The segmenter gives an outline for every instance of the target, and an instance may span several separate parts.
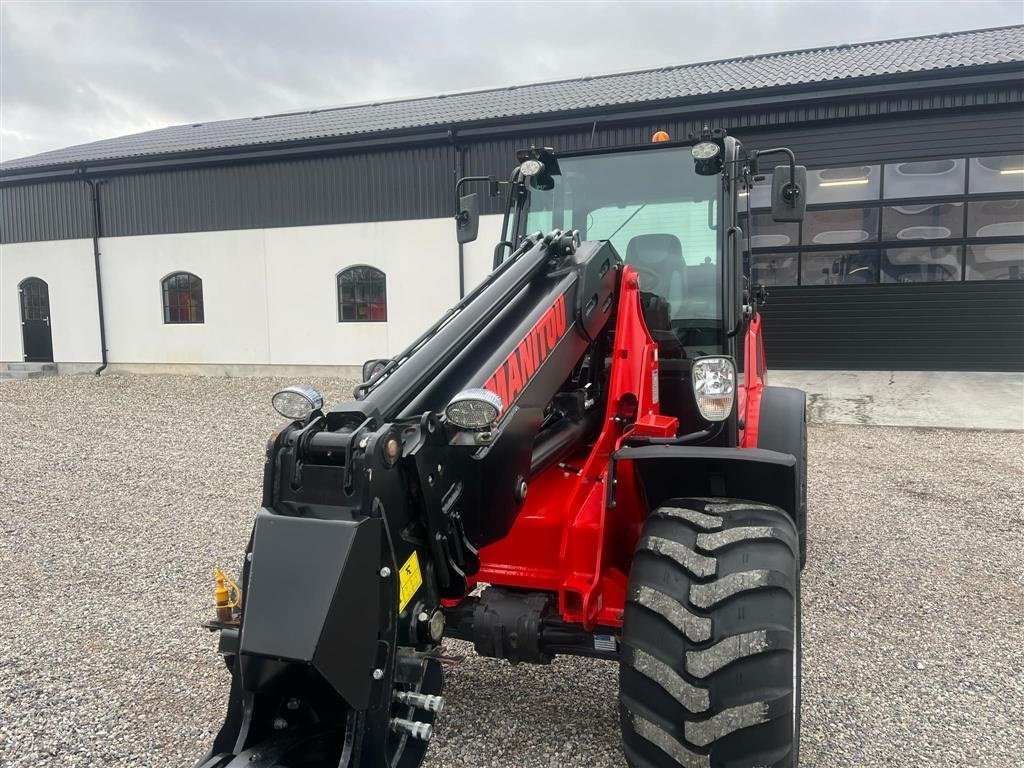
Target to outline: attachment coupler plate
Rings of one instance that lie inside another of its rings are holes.
[[[357,521],[302,518],[276,514],[264,508],[257,513],[241,631],[239,660],[244,689],[252,691],[265,690],[296,663],[312,665],[353,709],[365,709],[369,707],[381,620],[380,570],[382,526],[378,518],[367,518]]]

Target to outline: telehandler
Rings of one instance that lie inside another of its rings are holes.
[[[509,180],[469,176],[456,185],[458,240],[477,238],[481,201],[463,187],[483,181],[506,198],[503,230],[491,274],[398,357],[367,361],[352,400],[326,410],[318,392],[300,385],[275,393],[272,404],[289,422],[268,440],[263,491],[238,585],[219,573],[217,619],[210,622],[232,680],[226,718],[200,768],[413,768],[423,761],[443,699],[444,637],[471,641],[478,655],[541,665],[567,653],[618,662],[623,751],[633,768],[797,766],[800,723],[800,574],[806,542],[806,411],[803,391],[767,386],[761,320],[764,288],[749,285],[747,204],[764,154],[787,155],[771,178],[772,214],[778,220],[799,221],[805,208],[806,173],[787,148],[749,151],[723,131],[706,129],[680,142],[659,131],[650,145],[559,154],[546,146],[521,150]]]

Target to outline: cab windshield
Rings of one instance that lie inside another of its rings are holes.
[[[641,290],[662,297],[656,312],[647,312],[649,326],[656,337],[671,331],[689,357],[722,351],[721,292],[719,263],[718,210],[719,176],[697,176],[689,146],[599,155],[558,158],[561,174],[553,177],[553,189],[531,188],[525,232],[577,229],[584,240],[609,240],[623,259],[639,273]]]

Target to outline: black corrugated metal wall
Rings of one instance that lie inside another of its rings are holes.
[[[992,154],[1024,151],[1024,108],[1020,103],[1021,94],[1014,93],[1017,102],[981,108],[975,107],[928,111],[912,115],[903,114],[859,115],[842,119],[821,117],[823,109],[810,108],[790,110],[792,122],[784,128],[774,124],[766,127],[750,113],[727,113],[720,115],[703,115],[685,120],[651,118],[639,124],[603,127],[601,123],[572,131],[527,134],[476,141],[467,145],[466,173],[491,174],[505,178],[513,167],[515,150],[532,145],[551,146],[563,152],[589,148],[647,143],[655,130],[667,130],[673,137],[682,138],[706,124],[727,129],[751,149],[785,145],[795,149],[802,164],[821,167],[871,161],[902,160],[970,154]],[[858,112],[833,105],[831,113]],[[490,211],[497,212],[499,204],[491,203]]]
[[[454,154],[451,146],[429,146],[368,153],[357,153],[279,162],[177,170],[112,177],[102,188],[104,234],[108,236],[313,225],[442,217],[451,214]]]
[[[89,186],[82,180],[67,180],[33,184],[27,184],[0,188],[0,243],[9,243],[84,238],[91,236],[91,194]]]
[[[767,365],[776,369],[879,370],[1024,371],[1024,281],[967,282],[785,287],[771,288],[763,318]]]

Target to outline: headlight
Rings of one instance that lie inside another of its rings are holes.
[[[307,385],[293,385],[275,393],[272,398],[272,405],[277,412],[284,417],[291,420],[306,420],[314,411],[319,410],[323,407],[323,397],[319,392]]]
[[[445,416],[449,422],[462,429],[477,430],[487,429],[493,426],[501,415],[502,407],[501,398],[495,393],[483,388],[476,388],[463,391],[456,395],[445,408]]]
[[[524,177],[538,176],[544,171],[545,167],[541,161],[534,159],[527,159],[520,164],[520,172]]]
[[[722,164],[722,150],[718,143],[706,141],[694,145],[691,151],[692,156],[695,163],[695,170],[698,175],[715,175],[721,170]]]
[[[701,415],[706,420],[716,422],[724,421],[732,411],[736,385],[736,375],[734,363],[730,358],[721,356],[697,358],[692,364],[692,384],[696,402]]]
[[[721,150],[720,146],[714,142],[701,142],[692,147],[691,153],[694,160],[702,161],[711,160],[717,157]]]

